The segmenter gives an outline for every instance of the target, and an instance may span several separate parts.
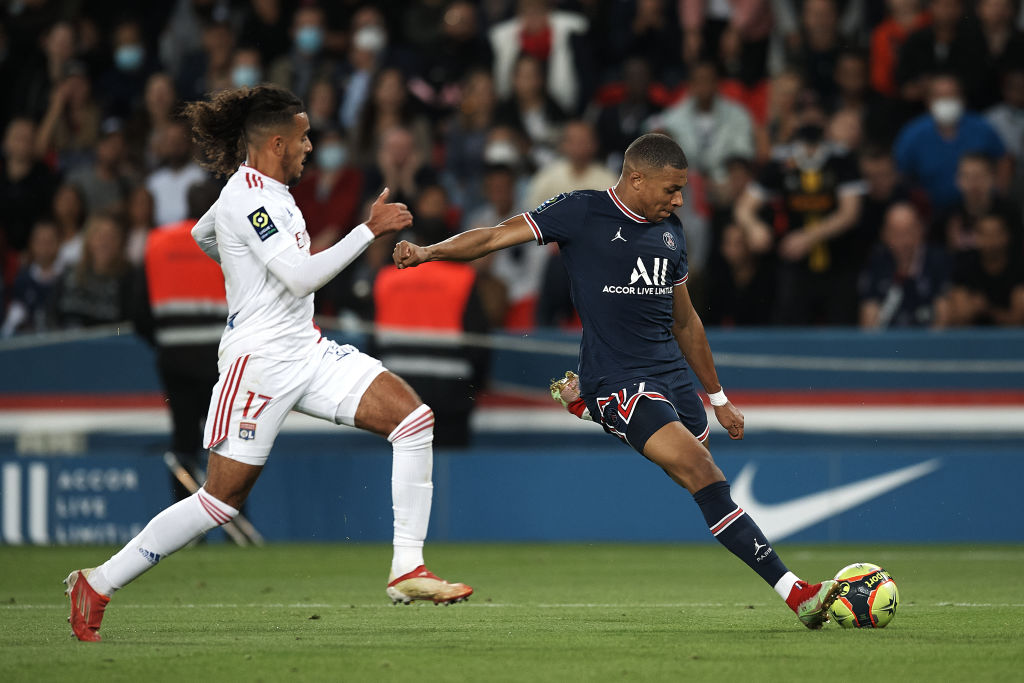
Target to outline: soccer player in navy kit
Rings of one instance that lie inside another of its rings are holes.
[[[494,227],[471,230],[425,248],[402,240],[395,248],[394,259],[399,269],[434,260],[470,261],[497,250],[530,241],[558,243],[571,283],[573,300],[584,326],[579,361],[579,398],[573,401],[574,382],[565,387],[570,410],[582,418],[585,413],[660,467],[693,495],[714,537],[768,582],[808,628],[821,628],[839,585],[833,580],[807,585],[786,568],[754,521],[731,498],[729,485],[705,446],[709,429],[704,408],[690,377],[690,368],[709,395],[717,418],[733,439],[743,438],[743,414],[727,400],[719,382],[704,329],[688,295],[685,238],[675,210],[683,204],[681,191],[687,182],[687,160],[681,148],[668,136],[650,133],[635,140],[626,151],[619,183],[605,191],[583,190],[554,196],[532,211],[511,218]]]

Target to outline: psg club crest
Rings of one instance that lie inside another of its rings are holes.
[[[676,242],[674,238],[670,232],[667,231],[663,233],[663,240],[666,246],[674,251],[676,248]]]

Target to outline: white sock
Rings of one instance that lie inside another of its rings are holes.
[[[793,587],[799,579],[793,572],[788,571],[774,584],[774,589],[780,597],[784,600],[788,598]]]
[[[122,549],[89,575],[88,582],[98,592],[108,596],[123,587],[169,555],[183,547],[196,537],[234,518],[238,514],[237,510],[214,498],[202,488],[194,494],[178,502],[161,512],[149,522],[145,528]]]
[[[423,564],[423,547],[428,528],[432,497],[432,447],[434,416],[432,410],[426,405],[421,405],[404,419],[387,438],[393,445],[392,493],[394,517],[394,551],[391,571],[394,577],[400,576]]]

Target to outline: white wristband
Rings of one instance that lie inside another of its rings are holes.
[[[715,407],[723,406],[729,402],[725,394],[724,389],[717,392],[707,394],[711,405]]]

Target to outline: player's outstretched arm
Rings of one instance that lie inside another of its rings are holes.
[[[405,204],[397,203],[385,203],[390,191],[386,188],[373,204],[367,222],[358,226],[335,245],[317,254],[309,255],[298,249],[286,249],[270,261],[267,266],[273,275],[284,284],[294,296],[303,297],[317,291],[355,260],[378,236],[395,232],[409,226],[412,222],[412,216]]]
[[[215,209],[212,205],[192,228],[191,233],[194,240],[203,251],[211,258],[218,263],[220,263],[220,258],[215,229]]]
[[[472,229],[430,246],[419,246],[403,240],[396,245],[393,254],[394,262],[399,269],[411,267],[430,261],[471,261],[498,250],[534,240],[534,232],[522,215],[517,215],[494,227]]]
[[[673,315],[674,321],[672,330],[681,351],[711,399],[717,419],[728,432],[731,439],[742,439],[744,434],[744,416],[732,403],[725,398],[723,389],[718,379],[712,355],[703,324],[693,306],[685,284],[674,287]],[[717,396],[725,400],[716,406]]]

